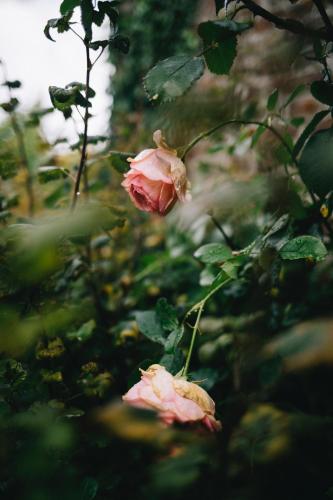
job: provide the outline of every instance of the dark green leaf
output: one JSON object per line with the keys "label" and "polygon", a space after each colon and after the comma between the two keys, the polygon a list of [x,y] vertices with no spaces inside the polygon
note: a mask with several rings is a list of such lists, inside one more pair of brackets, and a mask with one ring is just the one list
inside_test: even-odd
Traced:
{"label": "dark green leaf", "polygon": [[261,126],[258,126],[255,132],[252,137],[251,143],[251,147],[254,147],[257,143],[264,132],[265,132],[266,128],[264,125],[259,125]]}
{"label": "dark green leaf", "polygon": [[275,88],[268,98],[266,108],[267,106],[267,110],[271,112],[275,110],[278,100],[279,94],[279,90]]}
{"label": "dark green leaf", "polygon": [[6,86],[11,89],[16,89],[21,87],[22,85],[22,84],[19,80],[16,80],[12,81],[6,81],[1,85]]}
{"label": "dark green leaf", "polygon": [[89,47],[93,50],[98,51],[96,50],[102,49],[108,46],[109,42],[109,40],[101,40],[103,41],[98,41],[90,42]]}
{"label": "dark green leaf", "polygon": [[204,56],[208,67],[213,73],[220,74],[228,74],[236,57],[237,37],[238,34],[251,27],[252,23],[240,23],[229,20],[224,20],[220,21],[208,21],[200,24],[198,30],[199,35],[202,39],[204,43],[205,52]]}
{"label": "dark green leaf", "polygon": [[305,143],[308,138],[314,131],[319,123],[329,114],[329,110],[326,110],[316,113],[312,119],[306,127],[296,143],[293,152],[293,157],[297,157],[299,153],[302,149]]}
{"label": "dark green leaf", "polygon": [[281,107],[280,109],[282,110],[285,108],[295,99],[302,93],[306,90],[306,86],[304,84],[300,84],[293,90],[285,102]]}
{"label": "dark green leaf", "polygon": [[299,162],[299,169],[302,179],[308,188],[322,197],[333,190],[333,170],[332,166],[333,150],[333,129],[320,130],[313,135],[306,144],[302,152]]}
{"label": "dark green leaf", "polygon": [[193,256],[201,261],[208,264],[219,263],[223,262],[232,258],[232,252],[228,246],[218,243],[210,243],[203,246],[196,250]]}
{"label": "dark green leaf", "polygon": [[171,57],[160,62],[148,72],[144,79],[144,87],[150,99],[154,101],[166,102],[177,98],[184,94],[203,73],[204,69],[204,63],[201,57],[190,58],[185,55]]}
{"label": "dark green leaf", "polygon": [[44,184],[54,180],[57,180],[62,178],[66,178],[68,175],[68,171],[65,169],[60,167],[54,166],[43,166],[38,168],[38,179],[41,184]]}
{"label": "dark green leaf", "polygon": [[158,300],[156,307],[156,311],[157,317],[163,329],[167,331],[171,331],[178,327],[178,320],[176,311],[174,307],[168,303],[168,302],[164,297]]}
{"label": "dark green leaf", "polygon": [[89,41],[91,41],[92,37],[92,24],[94,20],[94,10],[92,2],[92,0],[81,0],[81,22],[85,32],[85,39]]}
{"label": "dark green leaf", "polygon": [[317,261],[323,260],[327,254],[327,250],[321,240],[312,236],[306,235],[304,236],[296,237],[288,242],[280,249],[279,253],[282,259],[287,260],[291,260],[311,258]]}
{"label": "dark green leaf", "polygon": [[96,326],[96,323],[93,319],[85,323],[76,331],[74,331],[67,333],[66,337],[70,340],[75,340],[81,342],[82,342],[86,341],[90,339]]}
{"label": "dark green leaf", "polygon": [[64,15],[73,10],[80,5],[81,1],[82,0],[63,0],[63,1],[60,7],[60,11],[62,15]]}
{"label": "dark green leaf", "polygon": [[81,486],[80,499],[83,500],[93,500],[96,496],[98,491],[99,485],[95,478],[88,477],[83,480]]}
{"label": "dark green leaf", "polygon": [[168,354],[174,353],[175,350],[178,345],[182,339],[184,334],[184,327],[185,326],[181,325],[175,328],[169,335],[166,340],[164,348],[165,349],[165,353]]}
{"label": "dark green leaf", "polygon": [[112,26],[116,26],[119,16],[118,10],[114,8],[114,3],[110,1],[99,1],[98,4],[99,11],[105,15],[109,16],[110,22],[114,25]]}
{"label": "dark green leaf", "polygon": [[116,34],[114,37],[110,39],[109,44],[110,48],[118,50],[126,55],[129,51],[130,47],[130,41],[128,37]]}
{"label": "dark green leaf", "polygon": [[18,99],[16,98],[11,98],[10,101],[3,103],[0,104],[0,107],[5,111],[8,113],[12,113],[18,107],[19,103]]}
{"label": "dark green leaf", "polygon": [[218,14],[220,10],[224,7],[225,0],[215,0],[216,15]]}
{"label": "dark green leaf", "polygon": [[139,329],[144,336],[148,338],[154,342],[164,345],[165,343],[165,334],[155,311],[139,311],[135,313],[135,318],[137,322]]}
{"label": "dark green leaf", "polygon": [[311,84],[311,93],[315,99],[324,104],[331,106],[333,106],[333,84],[323,81],[316,81]]}

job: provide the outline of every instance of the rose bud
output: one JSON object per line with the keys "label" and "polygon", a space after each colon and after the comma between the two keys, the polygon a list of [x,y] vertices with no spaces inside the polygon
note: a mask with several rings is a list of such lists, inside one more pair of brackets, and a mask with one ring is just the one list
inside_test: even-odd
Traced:
{"label": "rose bud", "polygon": [[125,180],[121,183],[128,193],[134,205],[142,211],[158,213],[160,215],[165,215],[170,211],[177,200],[184,201],[190,198],[189,192],[189,183],[186,176],[186,169],[184,164],[181,159],[177,156],[177,151],[169,147],[164,140],[161,131],[158,130],[153,133],[153,139],[158,148],[154,149],[147,149],[138,154],[134,159],[127,158],[131,168],[125,175]]}
{"label": "rose bud", "polygon": [[211,431],[217,431],[221,429],[221,423],[215,419],[215,404],[206,391],[194,383],[189,382],[184,379],[171,375],[162,365],[154,364],[149,367],[147,371],[141,370],[141,381],[136,384],[123,396],[123,400],[127,403],[138,408],[156,410],[161,419],[165,424],[170,425],[174,422],[187,423],[191,423],[200,422]]}

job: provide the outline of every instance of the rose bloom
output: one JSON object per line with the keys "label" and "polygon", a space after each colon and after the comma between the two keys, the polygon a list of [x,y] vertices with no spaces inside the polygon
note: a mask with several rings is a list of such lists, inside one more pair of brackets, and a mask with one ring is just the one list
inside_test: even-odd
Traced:
{"label": "rose bloom", "polygon": [[190,423],[200,422],[211,431],[216,431],[221,429],[221,423],[215,419],[215,404],[206,391],[194,383],[189,382],[181,378],[173,377],[162,365],[154,364],[149,367],[147,371],[141,370],[141,381],[136,384],[123,396],[123,400],[127,403],[138,408],[156,410],[164,423],[170,426],[173,422]]}
{"label": "rose bloom", "polygon": [[128,193],[135,206],[143,211],[156,213],[160,215],[166,215],[174,205],[177,200],[184,201],[189,198],[189,183],[186,176],[186,169],[184,164],[177,155],[177,151],[172,149],[165,142],[159,129],[153,133],[153,139],[157,146],[155,149],[147,149],[138,154],[134,159],[128,158],[131,168],[125,175],[125,180],[121,183]]}

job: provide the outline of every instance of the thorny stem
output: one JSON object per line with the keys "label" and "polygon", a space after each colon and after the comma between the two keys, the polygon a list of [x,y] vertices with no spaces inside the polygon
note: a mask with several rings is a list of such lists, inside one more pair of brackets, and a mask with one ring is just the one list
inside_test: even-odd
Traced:
{"label": "thorny stem", "polygon": [[[26,178],[25,182],[27,195],[28,199],[28,213],[30,217],[34,217],[35,207],[35,200],[33,184],[33,177],[31,173],[29,163],[29,159],[25,144],[23,132],[20,125],[16,112],[13,109],[9,114],[12,126],[16,139],[20,156],[21,164],[26,172]],[[1,64],[2,66],[4,81],[8,81],[8,77],[5,64],[2,62]],[[8,89],[9,101],[13,98],[12,92],[10,86]]]}
{"label": "thorny stem", "polygon": [[[88,182],[87,173],[85,172],[86,168],[88,137],[89,111],[88,105],[86,105],[85,113],[84,118],[84,127],[83,140],[80,163],[79,168],[77,174],[73,196],[71,207],[71,211],[74,211],[75,209],[78,198],[80,195],[80,188],[81,178],[84,172],[84,191],[87,196],[88,190]],[[90,77],[91,73],[92,65],[90,58],[90,51],[89,47],[88,42],[85,41],[86,57],[86,87],[85,98],[88,102],[89,96]]]}
{"label": "thorny stem", "polygon": [[189,349],[184,367],[182,371],[182,377],[187,375],[191,359],[196,338],[199,327],[201,316],[207,301],[219,290],[224,286],[229,283],[232,279],[228,277],[226,280],[219,284],[214,288],[201,300],[193,306],[187,313],[183,321],[184,322],[188,316],[190,316],[193,312],[198,311],[197,317],[194,325],[190,344]]}

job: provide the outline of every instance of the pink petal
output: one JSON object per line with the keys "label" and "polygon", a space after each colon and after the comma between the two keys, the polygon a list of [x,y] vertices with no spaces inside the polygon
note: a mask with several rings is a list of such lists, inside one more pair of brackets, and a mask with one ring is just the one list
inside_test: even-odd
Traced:
{"label": "pink petal", "polygon": [[149,179],[153,181],[162,181],[171,185],[173,182],[170,175],[170,162],[165,160],[164,158],[159,158],[156,153],[158,150],[154,149],[152,150],[146,150],[140,153],[137,157],[130,161],[131,166],[131,170],[133,169],[138,172],[139,172]]}

